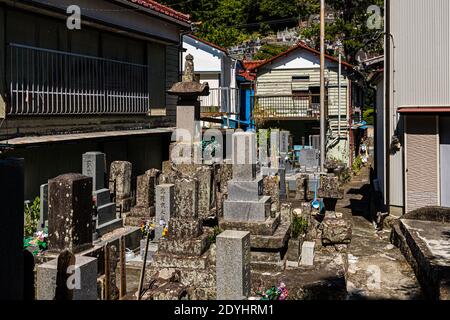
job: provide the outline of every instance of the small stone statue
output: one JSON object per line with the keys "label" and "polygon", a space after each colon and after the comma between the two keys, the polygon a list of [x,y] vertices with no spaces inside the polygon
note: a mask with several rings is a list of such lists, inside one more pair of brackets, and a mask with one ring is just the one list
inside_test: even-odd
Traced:
{"label": "small stone statue", "polygon": [[195,81],[193,57],[191,54],[188,54],[185,59],[186,60],[185,65],[185,70],[182,79],[183,82],[193,82]]}

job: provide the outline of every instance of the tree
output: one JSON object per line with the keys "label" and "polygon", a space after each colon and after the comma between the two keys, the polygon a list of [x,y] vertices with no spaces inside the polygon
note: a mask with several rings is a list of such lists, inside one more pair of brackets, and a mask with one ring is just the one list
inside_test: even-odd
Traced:
{"label": "tree", "polygon": [[289,46],[284,45],[280,46],[281,45],[264,44],[261,48],[253,57],[256,60],[264,60],[269,59],[289,49]]}

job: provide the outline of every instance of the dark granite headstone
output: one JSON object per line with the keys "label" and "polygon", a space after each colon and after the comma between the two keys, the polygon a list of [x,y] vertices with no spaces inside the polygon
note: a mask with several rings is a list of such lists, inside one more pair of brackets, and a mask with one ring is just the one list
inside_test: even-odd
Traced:
{"label": "dark granite headstone", "polygon": [[0,300],[21,300],[24,298],[23,294],[24,280],[23,276],[24,272],[23,239],[24,221],[24,163],[23,159],[7,159],[5,160],[0,160],[0,201],[1,205],[0,214],[1,221],[0,226],[0,233],[2,237],[0,244]]}
{"label": "dark granite headstone", "polygon": [[49,211],[48,215],[49,221],[49,250],[59,252],[68,249],[75,253],[79,252],[92,246],[92,214],[93,210],[92,189],[92,178],[84,176],[80,174],[69,173],[57,177],[53,179],[49,180]]}

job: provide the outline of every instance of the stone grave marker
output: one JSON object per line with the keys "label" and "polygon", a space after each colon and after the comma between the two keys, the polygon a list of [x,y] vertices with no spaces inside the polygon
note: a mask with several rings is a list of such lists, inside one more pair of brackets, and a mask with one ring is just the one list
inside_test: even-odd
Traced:
{"label": "stone grave marker", "polygon": [[300,264],[304,266],[313,266],[314,262],[314,254],[315,242],[310,241],[306,241],[302,243],[301,258]]}
{"label": "stone grave marker", "polygon": [[319,166],[319,154],[317,150],[315,149],[301,149],[300,152],[299,158],[299,162],[301,166],[305,166],[307,168],[313,168]]}
{"label": "stone grave marker", "polygon": [[104,183],[106,168],[105,169],[106,161],[106,154],[99,152],[88,152],[82,155],[82,174],[89,177],[92,177],[93,181],[92,183],[93,191],[99,190],[104,188]]}
{"label": "stone grave marker", "polygon": [[82,251],[92,246],[93,235],[92,228],[93,219],[92,184],[92,178],[80,174],[71,173],[64,174],[50,180],[48,184],[49,198],[49,211],[48,215],[49,219],[49,250],[59,252],[68,249],[75,253]]}
{"label": "stone grave marker", "polygon": [[115,195],[115,200],[116,204],[122,207],[122,212],[129,212],[131,208],[132,203],[131,192],[131,186],[132,164],[127,161],[115,161],[111,163],[110,171],[109,188],[110,192]]}
{"label": "stone grave marker", "polygon": [[216,241],[217,246],[216,261],[216,268],[217,300],[242,300],[247,298],[250,294],[251,287],[250,270],[250,233],[243,231],[226,230],[217,236]]}

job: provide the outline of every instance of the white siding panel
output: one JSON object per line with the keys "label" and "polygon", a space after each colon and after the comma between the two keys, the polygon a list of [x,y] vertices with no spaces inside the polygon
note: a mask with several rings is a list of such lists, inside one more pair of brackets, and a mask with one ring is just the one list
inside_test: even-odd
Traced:
{"label": "white siding panel", "polygon": [[394,63],[395,75],[393,85],[396,91],[393,96],[394,107],[403,106],[428,106],[450,105],[450,61],[449,57],[450,47],[450,0],[393,0],[391,4],[391,32],[395,46],[394,51]]}

